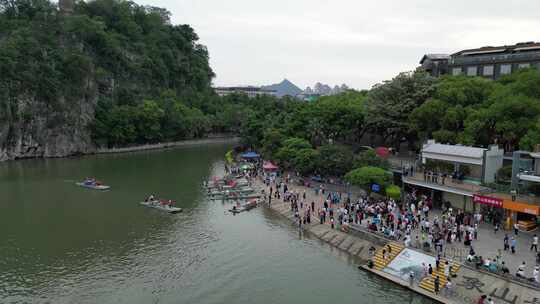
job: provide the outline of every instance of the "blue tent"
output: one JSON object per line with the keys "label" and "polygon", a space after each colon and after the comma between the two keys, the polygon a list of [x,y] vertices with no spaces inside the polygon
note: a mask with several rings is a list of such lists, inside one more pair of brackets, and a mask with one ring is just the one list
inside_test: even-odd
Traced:
{"label": "blue tent", "polygon": [[260,155],[254,152],[250,151],[249,152],[243,153],[241,156],[242,158],[249,159],[259,158],[260,156]]}

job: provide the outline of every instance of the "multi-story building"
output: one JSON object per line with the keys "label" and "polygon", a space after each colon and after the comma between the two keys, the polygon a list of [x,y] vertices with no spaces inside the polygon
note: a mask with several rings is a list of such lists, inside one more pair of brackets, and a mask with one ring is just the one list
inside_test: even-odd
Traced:
{"label": "multi-story building", "polygon": [[420,61],[420,66],[419,68],[425,71],[434,77],[438,77],[444,75],[448,73],[448,63],[450,56],[447,54],[425,54]]}
{"label": "multi-story building", "polygon": [[498,47],[489,46],[473,49],[463,50],[451,55],[448,61],[448,74],[455,75],[480,76],[492,79],[496,79],[504,75],[510,74],[522,68],[536,67],[540,69],[540,43],[534,42],[525,42],[507,46],[496,46]]}
{"label": "multi-story building", "polygon": [[229,95],[234,93],[239,94],[246,94],[249,98],[253,98],[257,96],[264,95],[269,95],[276,96],[276,91],[272,90],[262,89],[258,87],[251,87],[247,86],[249,87],[218,87],[214,88],[215,92],[220,96],[224,96]]}
{"label": "multi-story building", "polygon": [[485,148],[440,144],[429,140],[423,147],[421,152],[414,163],[402,164],[395,168],[394,172],[400,174],[403,185],[406,191],[415,191],[430,197],[435,207],[443,203],[467,212],[480,212],[485,215],[498,218],[505,229],[511,229],[515,222],[522,230],[531,230],[536,228],[540,222],[540,144],[535,148],[537,152],[523,151],[514,151],[510,157],[512,170],[510,184],[502,180],[499,169],[503,168],[504,158],[504,151],[496,145]]}

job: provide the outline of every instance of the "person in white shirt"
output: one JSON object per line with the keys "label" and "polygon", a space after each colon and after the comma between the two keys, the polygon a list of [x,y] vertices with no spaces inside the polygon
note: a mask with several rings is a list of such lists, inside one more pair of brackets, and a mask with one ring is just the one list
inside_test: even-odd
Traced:
{"label": "person in white shirt", "polygon": [[539,266],[535,266],[534,270],[533,271],[533,278],[536,283],[539,283],[539,276],[540,270],[539,272],[540,267]]}

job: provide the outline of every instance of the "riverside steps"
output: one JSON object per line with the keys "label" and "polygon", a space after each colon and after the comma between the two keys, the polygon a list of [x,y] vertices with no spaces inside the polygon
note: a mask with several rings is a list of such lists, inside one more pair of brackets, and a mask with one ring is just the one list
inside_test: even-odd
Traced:
{"label": "riverside steps", "polygon": [[[301,225],[301,229],[309,232],[325,242],[360,260],[362,264],[373,261],[372,268],[365,265],[358,267],[368,272],[384,278],[413,291],[441,303],[456,304],[475,304],[483,294],[498,304],[540,304],[540,289],[528,284],[524,284],[507,278],[484,271],[479,271],[457,261],[441,258],[439,270],[435,265],[435,257],[431,254],[412,248],[405,248],[401,242],[390,241],[379,234],[370,232],[360,225],[351,225],[347,232],[332,228],[328,221],[321,224],[317,216],[312,216],[311,224]],[[255,185],[260,189],[265,189],[266,197],[265,206],[287,218],[294,224],[298,226],[298,221],[291,210],[291,204],[273,197],[268,205],[268,198],[269,188],[259,179],[254,179]],[[431,276],[415,276],[413,282],[407,278],[411,268],[407,266],[407,258],[414,263],[424,259],[432,265],[433,271]],[[315,210],[322,208],[325,198],[309,188],[289,183],[288,189],[303,194],[305,190],[307,204],[315,203]],[[444,265],[447,260],[450,265],[450,274],[452,286],[449,290],[445,287],[447,280],[444,274]],[[434,281],[438,275],[440,293],[435,293]],[[376,249],[374,253],[370,252],[371,246]],[[387,257],[382,256],[385,249]]]}

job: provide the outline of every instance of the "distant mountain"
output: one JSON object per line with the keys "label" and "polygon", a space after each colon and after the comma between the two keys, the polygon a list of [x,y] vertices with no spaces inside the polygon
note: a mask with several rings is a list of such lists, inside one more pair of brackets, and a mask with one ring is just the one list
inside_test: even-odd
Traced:
{"label": "distant mountain", "polygon": [[287,96],[295,97],[298,95],[303,93],[303,91],[297,86],[285,78],[283,81],[277,84],[273,84],[268,86],[262,86],[261,89],[273,90],[276,91],[276,95],[279,97]]}
{"label": "distant mountain", "polygon": [[316,83],[313,89],[309,87],[307,87],[305,91],[304,89],[304,94],[313,94],[317,95],[324,96],[336,95],[347,91],[349,88],[345,83],[340,86],[337,85],[332,88],[331,86],[319,82],[317,83]]}

